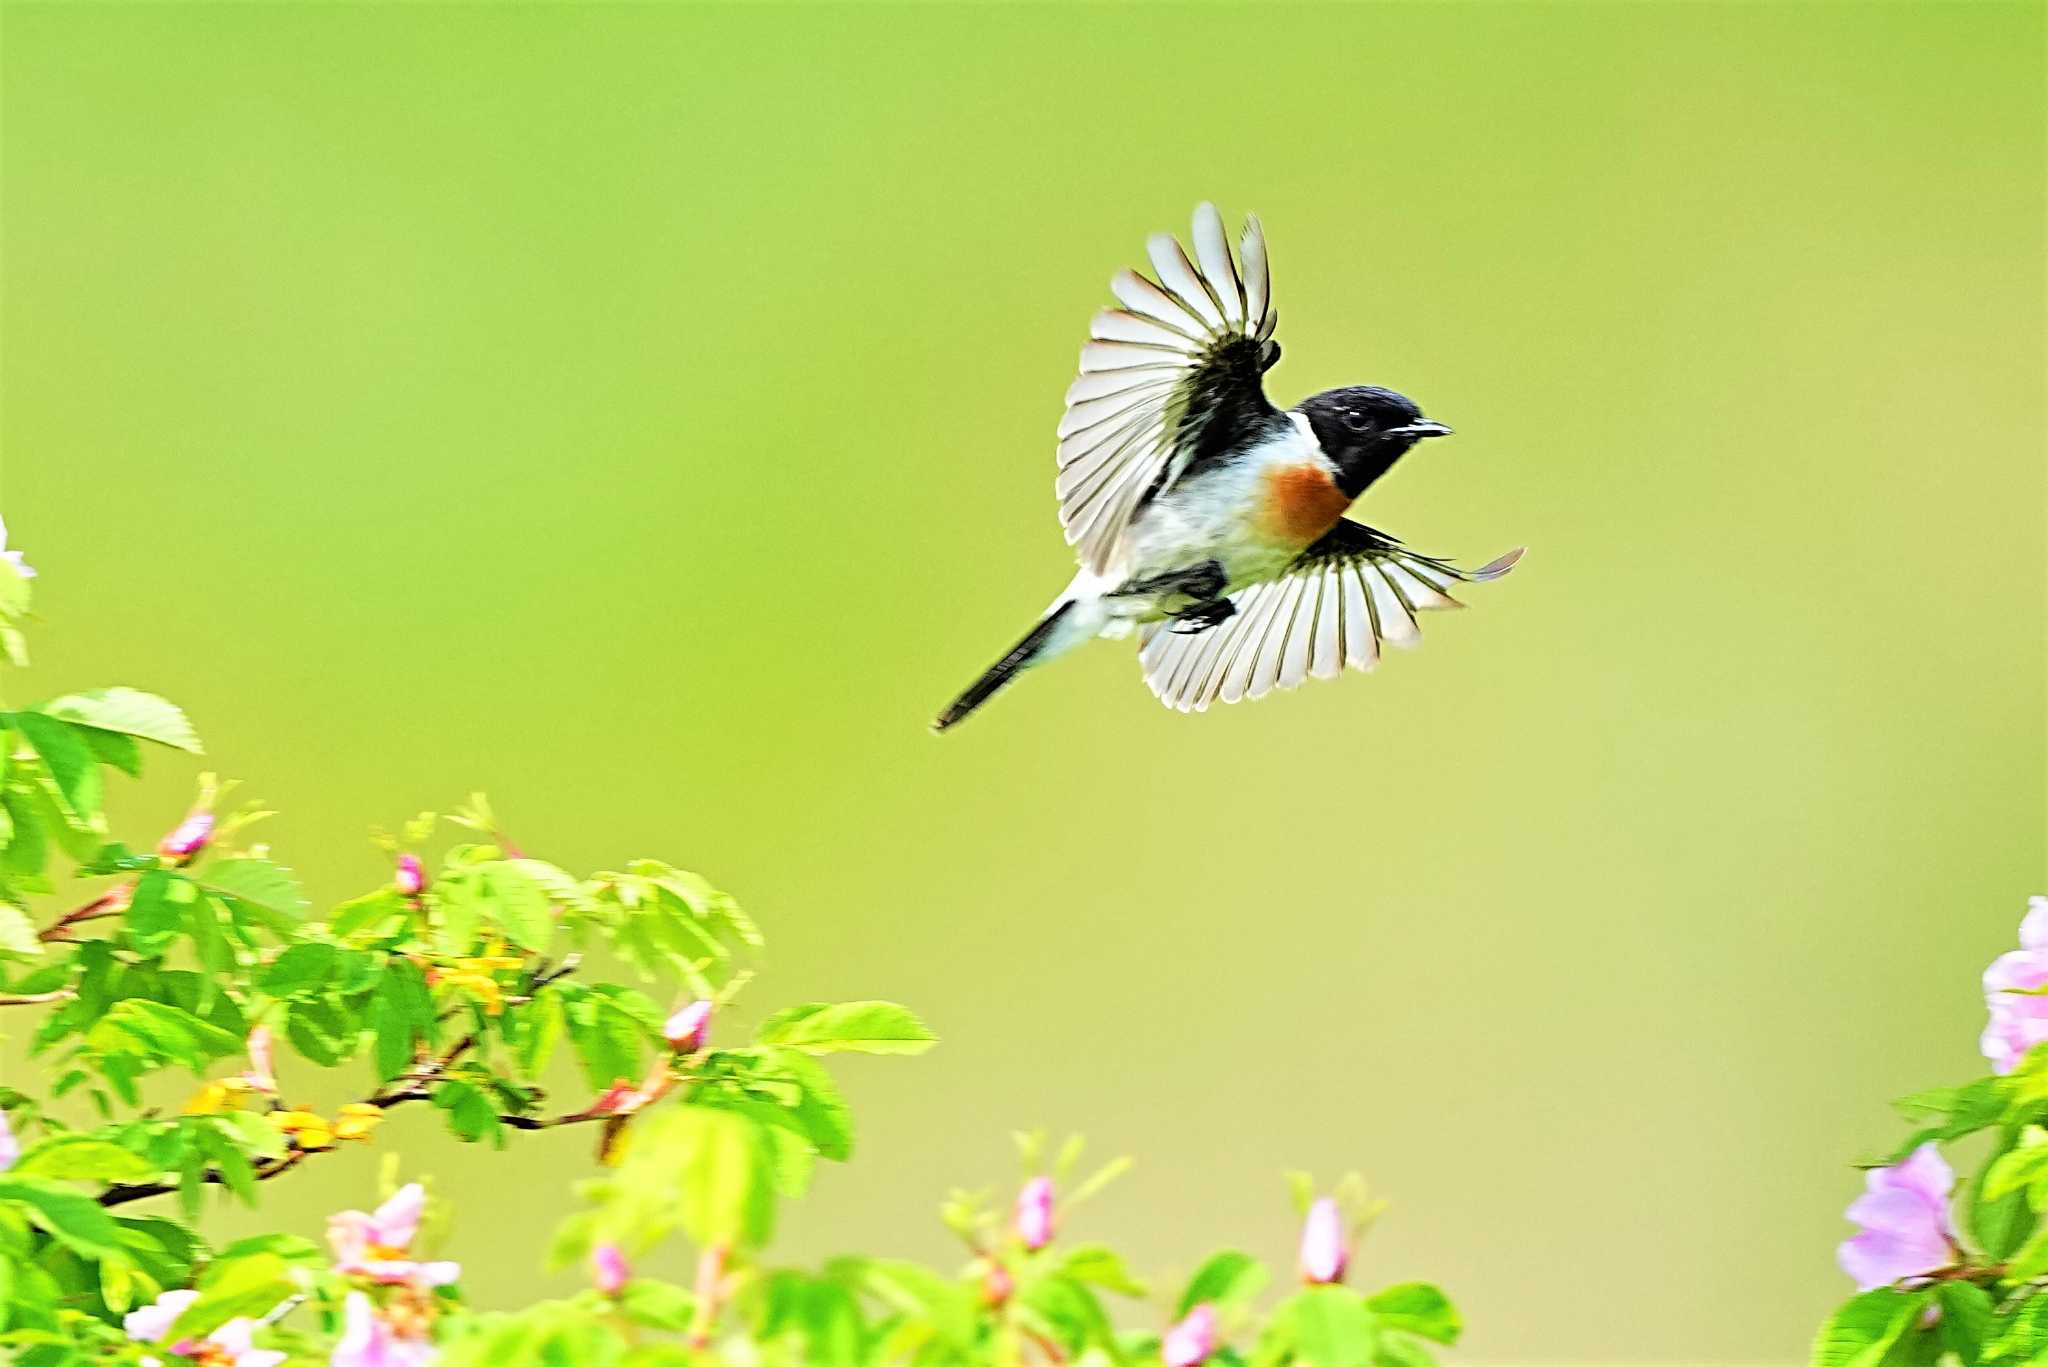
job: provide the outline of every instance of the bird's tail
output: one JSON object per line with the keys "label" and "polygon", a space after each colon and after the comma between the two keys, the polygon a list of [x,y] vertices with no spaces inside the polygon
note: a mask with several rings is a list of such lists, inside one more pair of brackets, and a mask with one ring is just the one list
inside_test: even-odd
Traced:
{"label": "bird's tail", "polygon": [[986,702],[1024,669],[1074,644],[1075,632],[1059,630],[1063,624],[1071,627],[1076,600],[1067,599],[1058,603],[1010,650],[963,691],[933,722],[934,732],[942,732],[957,724]]}

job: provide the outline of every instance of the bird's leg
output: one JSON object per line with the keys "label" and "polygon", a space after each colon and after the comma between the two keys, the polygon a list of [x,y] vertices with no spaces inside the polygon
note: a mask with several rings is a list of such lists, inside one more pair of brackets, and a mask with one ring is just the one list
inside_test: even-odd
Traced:
{"label": "bird's leg", "polygon": [[1173,634],[1188,635],[1199,634],[1211,629],[1234,616],[1237,610],[1235,603],[1227,598],[1219,598],[1199,603],[1171,616]]}
{"label": "bird's leg", "polygon": [[1219,560],[1210,559],[1194,566],[1141,579],[1130,580],[1108,593],[1109,597],[1145,596],[1154,594],[1181,593],[1201,604],[1207,604],[1219,598],[1227,584],[1226,574]]}

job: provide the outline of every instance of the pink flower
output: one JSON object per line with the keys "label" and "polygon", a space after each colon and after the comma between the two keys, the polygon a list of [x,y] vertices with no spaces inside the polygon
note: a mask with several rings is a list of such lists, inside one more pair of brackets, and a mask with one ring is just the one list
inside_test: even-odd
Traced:
{"label": "pink flower", "polygon": [[[214,1367],[276,1367],[289,1356],[282,1351],[254,1349],[252,1342],[257,1323],[243,1317],[225,1323],[200,1340],[185,1339],[165,1346],[174,1355],[196,1358]],[[199,1291],[187,1289],[166,1292],[150,1305],[126,1314],[122,1324],[131,1340],[161,1345],[180,1316],[199,1299]]]}
{"label": "pink flower", "polygon": [[1054,1231],[1053,1212],[1054,1193],[1051,1180],[1043,1176],[1033,1178],[1024,1185],[1016,1201],[1013,1220],[1014,1231],[1027,1249],[1037,1251],[1052,1241]]}
{"label": "pink flower", "polygon": [[215,825],[215,817],[213,812],[202,810],[193,812],[159,842],[157,849],[158,855],[181,862],[189,861],[204,849],[211,838]]}
{"label": "pink flower", "polygon": [[631,1270],[623,1251],[615,1243],[604,1243],[596,1246],[591,1255],[591,1270],[593,1283],[598,1291],[608,1297],[617,1297],[631,1277]]}
{"label": "pink flower", "polygon": [[707,999],[693,1002],[674,1013],[665,1023],[664,1036],[673,1049],[680,1053],[694,1053],[704,1048],[714,1005]]}
{"label": "pink flower", "polygon": [[460,1277],[459,1265],[453,1262],[416,1262],[406,1256],[417,1231],[425,1203],[424,1189],[417,1183],[407,1184],[370,1214],[355,1210],[343,1211],[329,1218],[328,1238],[336,1256],[335,1270],[344,1274],[367,1277],[381,1283],[431,1287],[452,1283]]}
{"label": "pink flower", "polygon": [[258,1091],[275,1095],[278,1089],[275,1077],[273,1035],[268,1026],[258,1025],[249,1034],[246,1045],[251,1067],[243,1073],[244,1079]]}
{"label": "pink flower", "polygon": [[2030,994],[2048,982],[2048,897],[2031,897],[2029,908],[2019,928],[2020,949],[2000,956],[1986,970],[1983,979],[1989,1018],[1979,1044],[1997,1074],[2010,1073],[2034,1046],[2048,1039],[2048,996]]}
{"label": "pink flower", "polygon": [[19,1141],[13,1132],[4,1109],[0,1109],[0,1173],[10,1168],[19,1160],[21,1149]]}
{"label": "pink flower", "polygon": [[396,862],[395,887],[399,893],[406,896],[417,896],[425,887],[425,876],[423,866],[419,858],[411,853],[398,855]]}
{"label": "pink flower", "polygon": [[1847,1209],[1846,1217],[1864,1228],[1839,1246],[1838,1264],[1864,1291],[1888,1285],[1905,1278],[1922,1276],[1954,1264],[1957,1254],[1948,1206],[1955,1175],[1934,1144],[1929,1142],[1892,1167],[1874,1169],[1866,1174],[1866,1192]]}
{"label": "pink flower", "polygon": [[6,531],[4,520],[0,520],[0,559],[4,559],[22,579],[30,579],[36,577],[37,571],[24,562],[23,552],[17,549],[5,549],[6,539]]}
{"label": "pink flower", "polygon": [[1315,1284],[1327,1284],[1341,1281],[1345,1275],[1349,1251],[1347,1247],[1341,1212],[1336,1202],[1328,1197],[1314,1202],[1307,1213],[1300,1240],[1299,1269],[1304,1281]]}
{"label": "pink flower", "polygon": [[344,1305],[344,1331],[330,1358],[331,1367],[425,1367],[436,1359],[437,1353],[428,1340],[415,1334],[402,1333],[378,1315],[370,1299],[363,1292],[351,1292]]}
{"label": "pink flower", "polygon": [[1166,1367],[1198,1367],[1207,1361],[1218,1345],[1219,1337],[1217,1312],[1212,1304],[1205,1302],[1192,1307],[1186,1316],[1165,1335],[1161,1344],[1161,1358]]}

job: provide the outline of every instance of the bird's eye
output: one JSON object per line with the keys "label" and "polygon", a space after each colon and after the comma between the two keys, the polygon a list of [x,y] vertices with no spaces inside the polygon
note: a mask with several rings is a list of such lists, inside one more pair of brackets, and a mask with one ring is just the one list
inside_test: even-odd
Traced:
{"label": "bird's eye", "polygon": [[1364,432],[1372,426],[1372,420],[1369,414],[1356,410],[1348,410],[1343,415],[1344,425],[1353,432]]}

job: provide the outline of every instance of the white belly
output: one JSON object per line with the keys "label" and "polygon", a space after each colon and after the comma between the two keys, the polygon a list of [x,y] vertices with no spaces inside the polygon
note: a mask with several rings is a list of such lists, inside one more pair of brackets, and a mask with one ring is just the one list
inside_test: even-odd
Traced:
{"label": "white belly", "polygon": [[[1127,555],[1113,577],[1118,582],[1148,578],[1216,561],[1223,565],[1227,594],[1280,574],[1300,551],[1298,546],[1277,543],[1258,526],[1269,472],[1323,459],[1318,444],[1292,422],[1285,431],[1233,463],[1181,483],[1143,510],[1127,535]],[[1137,622],[1157,620],[1189,603],[1184,595],[1113,600],[1112,617]]]}

